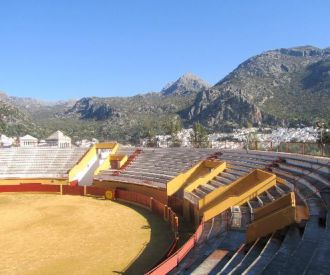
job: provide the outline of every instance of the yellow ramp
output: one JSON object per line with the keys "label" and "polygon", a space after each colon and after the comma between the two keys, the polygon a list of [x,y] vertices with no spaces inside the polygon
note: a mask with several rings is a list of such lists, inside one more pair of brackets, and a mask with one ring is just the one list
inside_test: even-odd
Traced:
{"label": "yellow ramp", "polygon": [[226,187],[214,190],[203,198],[199,200],[198,204],[199,212],[200,216],[204,216],[205,221],[209,220],[233,206],[242,204],[257,196],[263,192],[267,190],[276,184],[276,177],[274,174],[257,169],[247,175],[238,179]]}
{"label": "yellow ramp", "polygon": [[226,167],[226,163],[218,160],[204,160],[199,162],[191,168],[185,172],[180,174],[171,180],[167,184],[167,194],[168,196],[172,195],[182,188],[185,188],[185,191],[190,192],[194,189],[201,185],[205,184],[216,176],[223,171]]}

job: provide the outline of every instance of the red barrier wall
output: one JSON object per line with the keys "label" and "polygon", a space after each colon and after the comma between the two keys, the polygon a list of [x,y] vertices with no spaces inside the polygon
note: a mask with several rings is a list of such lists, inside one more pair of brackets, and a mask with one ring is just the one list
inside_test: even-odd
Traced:
{"label": "red barrier wall", "polygon": [[0,185],[0,192],[52,192],[59,193],[60,191],[60,186],[58,185],[49,185],[37,183],[27,183],[29,184],[11,185]]}
{"label": "red barrier wall", "polygon": [[84,187],[82,186],[74,186],[64,185],[62,186],[63,190],[63,194],[66,195],[66,194],[69,195],[78,195],[83,196],[84,194]]}
{"label": "red barrier wall", "polygon": [[86,194],[89,195],[100,196],[104,196],[105,194],[106,189],[92,186],[87,186],[86,189]]}
{"label": "red barrier wall", "polygon": [[156,267],[147,273],[147,275],[153,275],[166,274],[172,270],[179,265],[179,264],[190,251],[196,244],[200,237],[203,230],[204,223],[202,221],[195,233],[178,251],[171,256]]}
{"label": "red barrier wall", "polygon": [[182,216],[183,216],[183,200],[175,197],[173,196],[169,196],[168,199],[168,206],[172,208],[174,212]]}
{"label": "red barrier wall", "polygon": [[165,205],[156,200],[152,200],[151,206],[151,210],[156,214],[159,216],[164,216],[164,210],[165,212],[164,206]]}
{"label": "red barrier wall", "polygon": [[115,196],[116,200],[117,199],[123,200],[139,204],[144,206],[150,208],[150,197],[137,193],[125,190],[120,189],[116,189]]}

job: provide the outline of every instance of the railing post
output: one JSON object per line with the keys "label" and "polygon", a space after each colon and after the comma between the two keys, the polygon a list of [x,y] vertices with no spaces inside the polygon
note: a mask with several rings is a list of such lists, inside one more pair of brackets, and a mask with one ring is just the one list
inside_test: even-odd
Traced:
{"label": "railing post", "polygon": [[324,147],[322,143],[321,144],[321,156],[324,157]]}
{"label": "railing post", "polygon": [[149,205],[151,212],[153,209],[153,199],[154,201],[153,197],[150,197],[150,207]]}
{"label": "railing post", "polygon": [[174,218],[175,219],[174,222],[174,227],[175,237],[179,236],[178,235],[179,221],[178,217],[175,215]]}
{"label": "railing post", "polygon": [[166,205],[165,204],[163,210],[164,214],[163,212],[164,218],[165,219],[163,220],[168,221],[169,217],[168,216],[168,211],[169,207]]}

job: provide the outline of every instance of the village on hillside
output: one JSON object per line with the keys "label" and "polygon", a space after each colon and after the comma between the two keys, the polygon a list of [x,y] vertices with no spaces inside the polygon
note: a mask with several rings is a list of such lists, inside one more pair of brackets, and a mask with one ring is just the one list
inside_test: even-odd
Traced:
{"label": "village on hillside", "polygon": [[[279,128],[275,129],[265,128],[259,129],[261,128],[246,128],[236,129],[231,133],[213,133],[207,135],[207,147],[222,149],[243,149],[246,143],[250,143],[257,142],[266,146],[277,146],[282,142],[316,143],[320,138],[321,133],[319,129],[313,127],[295,128]],[[58,130],[45,139],[39,139],[28,134],[21,137],[9,137],[3,134],[0,134],[0,147],[50,147],[67,148],[72,146],[88,148],[100,141],[94,137],[90,140],[84,139],[73,142],[71,138]],[[169,135],[156,135],[153,139],[152,147],[158,147],[162,148],[173,147],[195,147],[192,141],[192,137],[194,130],[191,128],[187,129],[183,129],[176,133],[176,143],[174,145],[173,136]],[[150,142],[150,138],[140,139],[140,147],[151,147]],[[324,132],[330,132],[330,129],[325,129]],[[127,144],[125,145],[129,146],[132,144]]]}

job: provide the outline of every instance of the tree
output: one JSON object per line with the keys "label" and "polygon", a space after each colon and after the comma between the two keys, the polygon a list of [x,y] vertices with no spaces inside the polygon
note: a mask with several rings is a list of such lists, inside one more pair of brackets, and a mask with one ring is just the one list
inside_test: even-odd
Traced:
{"label": "tree", "polygon": [[[330,132],[328,131],[324,131],[322,134],[322,143],[325,144],[330,144]],[[318,141],[321,142],[321,140]]]}
{"label": "tree", "polygon": [[179,133],[182,129],[182,123],[179,117],[174,117],[176,118],[170,118],[166,121],[164,126],[166,134],[171,136],[171,138],[169,140],[171,145],[169,146],[174,147],[180,147],[182,143],[182,141],[179,137],[178,135]]}
{"label": "tree", "polygon": [[318,142],[324,144],[329,144],[330,142],[330,133],[328,129],[327,130],[328,126],[325,122],[321,121],[317,121],[316,124],[317,129],[318,127],[319,133]]}
{"label": "tree", "polygon": [[182,130],[182,123],[180,118],[178,117],[173,117],[175,118],[170,118],[165,121],[164,126],[165,130],[165,134],[171,135],[176,134]]}
{"label": "tree", "polygon": [[191,142],[194,147],[199,148],[204,148],[209,147],[209,142],[206,130],[205,129],[198,121],[197,123],[195,123],[193,127],[193,131],[191,135]]}
{"label": "tree", "polygon": [[146,146],[149,147],[157,147],[157,140],[155,136],[156,134],[154,129],[153,128],[149,128],[146,133],[146,137],[147,141]]}

